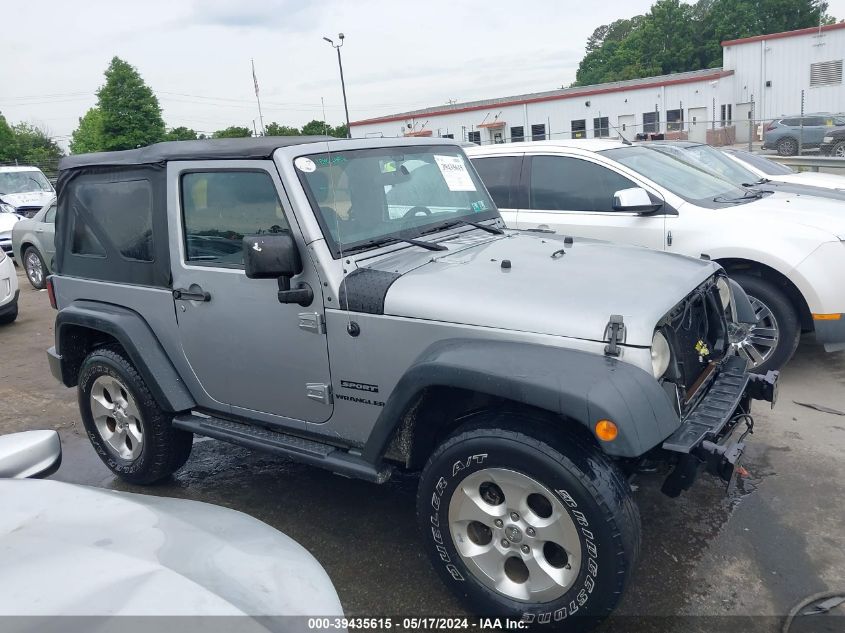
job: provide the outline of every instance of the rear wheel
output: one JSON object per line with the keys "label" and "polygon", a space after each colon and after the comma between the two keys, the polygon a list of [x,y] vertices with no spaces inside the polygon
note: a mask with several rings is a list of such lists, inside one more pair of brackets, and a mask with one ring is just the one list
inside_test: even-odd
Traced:
{"label": "rear wheel", "polygon": [[78,385],[78,394],[80,413],[91,443],[104,463],[119,477],[133,484],[151,484],[168,477],[187,461],[192,445],[192,434],[172,427],[172,417],[160,408],[136,369],[120,349],[108,347],[94,350],[85,359],[80,370]]}
{"label": "rear wheel", "polygon": [[733,342],[739,354],[750,361],[754,372],[761,373],[774,369],[780,369],[792,358],[800,340],[800,323],[795,309],[783,291],[774,284],[759,277],[748,274],[734,274],[730,276],[745,290],[758,317],[758,323],[739,340]]}
{"label": "rear wheel", "polygon": [[432,455],[421,476],[418,497],[418,516],[427,550],[435,567],[451,590],[469,603],[478,615],[505,617],[554,626],[566,618],[566,626],[591,627],[616,607],[638,554],[640,534],[639,514],[624,476],[596,447],[579,437],[544,429],[523,416],[502,413],[489,415],[481,423],[446,440]]}
{"label": "rear wheel", "polygon": [[790,156],[797,155],[798,151],[798,143],[793,137],[786,137],[778,140],[776,147],[778,154],[782,156]]}
{"label": "rear wheel", "polygon": [[31,285],[36,289],[42,289],[46,287],[46,268],[43,259],[37,250],[33,246],[28,246],[23,254],[23,262],[26,275]]}

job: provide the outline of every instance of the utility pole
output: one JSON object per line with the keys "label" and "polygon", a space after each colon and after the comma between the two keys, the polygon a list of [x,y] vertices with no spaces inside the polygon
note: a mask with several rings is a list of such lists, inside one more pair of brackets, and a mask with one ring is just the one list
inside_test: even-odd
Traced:
{"label": "utility pole", "polygon": [[351,133],[348,110],[347,99],[345,88],[345,84],[340,50],[343,45],[345,37],[343,33],[338,33],[339,44],[336,45],[333,40],[327,37],[323,37],[337,52],[338,63],[344,104],[345,115],[347,130],[347,138],[351,138]]}
{"label": "utility pole", "polygon": [[255,71],[254,60],[251,59],[252,69],[252,74],[254,82],[254,86],[255,94],[257,101],[260,122],[262,127],[262,134],[266,134],[266,130],[264,126],[263,117],[260,101],[259,94],[259,87]]}

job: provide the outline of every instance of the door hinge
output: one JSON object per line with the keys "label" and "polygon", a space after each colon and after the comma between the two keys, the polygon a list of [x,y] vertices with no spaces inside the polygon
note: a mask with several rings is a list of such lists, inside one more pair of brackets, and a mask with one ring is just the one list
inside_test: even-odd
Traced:
{"label": "door hinge", "polygon": [[605,330],[604,338],[609,342],[605,347],[605,355],[618,357],[621,353],[620,344],[625,342],[626,338],[626,329],[624,324],[622,315],[611,315]]}
{"label": "door hinge", "polygon": [[323,334],[326,332],[325,327],[325,323],[323,315],[319,313],[299,313],[298,316],[300,329],[317,334]]}
{"label": "door hinge", "polygon": [[667,239],[666,237],[667,246],[672,246],[673,239],[671,230],[667,232]]}
{"label": "door hinge", "polygon": [[332,395],[331,386],[324,383],[306,383],[306,396],[311,399],[326,405],[332,404],[333,400]]}

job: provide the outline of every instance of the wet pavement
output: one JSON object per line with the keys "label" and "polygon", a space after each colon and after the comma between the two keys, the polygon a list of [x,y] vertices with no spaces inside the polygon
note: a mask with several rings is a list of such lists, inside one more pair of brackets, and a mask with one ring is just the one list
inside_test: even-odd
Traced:
{"label": "wet pavement", "polygon": [[[660,478],[640,475],[634,482],[643,522],[643,552],[618,612],[621,616],[658,618],[643,624],[658,626],[663,616],[697,616],[677,622],[676,630],[711,630],[713,621],[700,618],[737,616],[736,627],[746,631],[772,631],[793,605],[809,594],[845,587],[845,417],[796,405],[795,400],[845,411],[845,353],[827,354],[808,335],[782,376],[779,404],[773,412],[758,403],[755,413],[756,422],[744,463],[751,475],[727,498],[723,485],[703,476],[689,492],[674,501],[659,493]],[[63,388],[50,375],[44,350],[52,344],[53,313],[45,292],[35,292],[21,274],[21,315],[15,324],[0,328],[0,433],[39,428],[57,428],[62,438],[65,459],[55,479],[101,487],[205,501],[239,510],[265,521],[303,544],[327,568],[348,615],[448,615],[465,613],[460,604],[443,588],[421,549],[414,514],[416,480],[413,476],[401,474],[382,486],[344,478],[316,469],[207,439],[197,439],[189,463],[169,481],[153,487],[132,487],[114,478],[98,458],[85,437],[77,412],[75,391]],[[630,630],[634,621],[623,619],[602,626],[604,630]]]}

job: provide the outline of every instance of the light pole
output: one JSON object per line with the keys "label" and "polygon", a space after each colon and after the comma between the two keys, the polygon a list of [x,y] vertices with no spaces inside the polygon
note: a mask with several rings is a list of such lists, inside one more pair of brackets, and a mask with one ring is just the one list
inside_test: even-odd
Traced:
{"label": "light pole", "polygon": [[337,52],[338,63],[339,67],[343,97],[347,130],[347,138],[351,138],[351,131],[349,123],[349,118],[347,101],[340,49],[343,45],[345,37],[343,33],[338,33],[339,44],[335,44],[333,40],[327,37],[322,38],[329,43]]}

